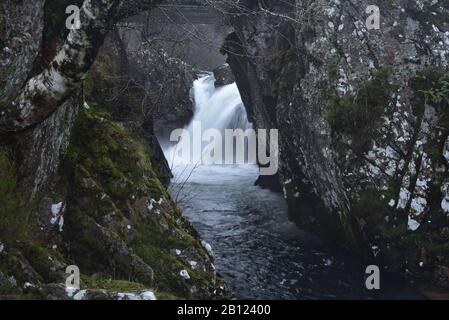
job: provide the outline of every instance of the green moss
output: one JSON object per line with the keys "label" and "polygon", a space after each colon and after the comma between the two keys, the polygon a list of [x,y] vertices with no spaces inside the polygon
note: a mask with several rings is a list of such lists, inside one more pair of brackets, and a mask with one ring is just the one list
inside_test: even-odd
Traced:
{"label": "green moss", "polygon": [[18,243],[16,246],[20,251],[24,257],[30,264],[35,271],[43,278],[46,283],[55,283],[59,282],[63,280],[61,273],[54,269],[54,265],[51,260],[56,260],[60,262],[65,261],[61,254],[56,251],[45,248],[42,244],[36,242],[28,241],[24,241],[26,242]]}
{"label": "green moss", "polygon": [[275,70],[273,71],[272,78],[275,79],[274,86],[277,91],[281,94],[286,93],[284,94],[290,93],[297,81],[298,75],[299,74],[304,71],[301,60],[299,59],[298,54],[296,50],[292,45],[287,48],[279,52],[273,61],[273,66]]}
{"label": "green moss", "polygon": [[129,243],[137,255],[142,258],[145,262],[153,268],[155,275],[156,289],[174,293],[176,296],[184,296],[188,293],[185,281],[178,275],[181,270],[186,269],[186,266],[176,257],[170,252],[170,249],[178,249],[183,250],[194,244],[194,239],[185,233],[182,238],[174,237],[166,233],[161,233],[159,224],[154,219],[146,223],[138,223],[135,235]]}
{"label": "green moss", "polygon": [[65,260],[59,252],[49,249],[39,242],[28,239],[25,240],[17,241],[7,247],[7,256],[0,259],[0,273],[2,273],[8,277],[12,277],[16,280],[21,293],[20,285],[30,281],[30,271],[34,272],[39,276],[36,279],[45,283],[61,283],[66,279],[62,269],[59,270],[55,268],[58,266],[62,267]]}
{"label": "green moss", "polygon": [[109,277],[105,277],[100,274],[95,274],[90,276],[83,274],[81,276],[81,280],[84,288],[89,289],[101,289],[114,292],[128,292],[136,290],[141,290],[146,289],[144,285],[139,283],[123,280],[117,280]]}
{"label": "green moss", "polygon": [[[445,161],[443,157],[443,153],[446,137],[449,130],[449,76],[439,70],[432,68],[418,72],[410,81],[410,86],[414,92],[412,103],[413,111],[419,120],[423,118],[425,106],[428,105],[432,106],[438,114],[438,121],[434,127],[444,135],[436,135],[423,146],[425,152],[429,156],[433,163],[443,164]],[[416,127],[420,126],[421,121],[416,121]],[[439,172],[437,175],[441,175]]]}
{"label": "green moss", "polygon": [[130,292],[137,291],[150,290],[155,291],[155,294],[158,300],[179,300],[180,298],[168,292],[160,291],[159,292],[151,289],[142,284],[130,281],[122,280],[117,280],[109,277],[105,277],[101,274],[94,274],[90,276],[89,275],[81,274],[81,287],[84,289],[100,289],[105,290],[111,292]]}
{"label": "green moss", "polygon": [[[448,265],[449,261],[449,246],[448,241],[440,236],[439,228],[447,223],[445,217],[432,206],[430,214],[428,213],[425,220],[430,220],[432,223],[423,222],[417,231],[409,231],[407,225],[407,215],[388,206],[387,201],[394,197],[392,187],[390,191],[384,191],[384,197],[382,197],[380,192],[374,189],[365,188],[354,201],[353,206],[353,212],[359,221],[364,221],[364,234],[380,249],[380,253],[377,257],[381,263],[389,266],[389,270],[393,272],[402,272],[407,269],[416,275],[420,275],[425,278],[430,276],[433,266],[439,264]],[[435,203],[430,196],[429,201],[439,205],[442,195],[438,195]],[[424,267],[420,267],[419,263],[425,261]]]}
{"label": "green moss", "polygon": [[[123,97],[128,97],[133,86],[129,86],[129,84],[125,83],[122,72],[116,59],[114,52],[109,52],[101,51],[97,56],[93,65],[83,80],[83,91],[86,96],[90,106],[100,105],[101,106],[107,106],[110,113],[119,116],[124,106],[124,102]],[[122,92],[121,96],[117,96],[117,92]],[[127,101],[125,105],[129,105],[129,101]],[[126,92],[122,91],[126,88]]]}
{"label": "green moss", "polygon": [[[97,222],[124,241],[154,272],[154,289],[176,297],[196,298],[196,294],[191,294],[189,284],[178,273],[186,268],[191,276],[191,283],[207,288],[212,276],[206,272],[192,270],[189,265],[170,251],[174,249],[189,249],[206,256],[206,252],[181,216],[179,210],[171,201],[170,196],[161,183],[149,159],[149,147],[131,137],[126,131],[99,108],[92,108],[88,110],[82,110],[75,124],[69,149],[61,171],[66,175],[72,191],[67,207],[65,233],[65,237],[73,239],[70,253],[86,275],[101,272],[101,276],[85,276],[86,286],[126,291],[142,288],[131,275],[118,269],[111,258],[105,255],[91,232],[83,232],[93,223]],[[165,198],[164,206],[160,208],[160,214],[149,213],[145,203],[138,205],[134,201],[159,200]],[[132,225],[132,232],[125,232],[127,223]]]}
{"label": "green moss", "polygon": [[9,154],[6,150],[0,149],[0,241],[10,243],[23,238],[26,232],[27,219],[29,207],[29,202],[25,194],[17,190],[17,180],[15,168]]}
{"label": "green moss", "polygon": [[125,200],[136,194],[138,190],[149,189],[151,196],[158,199],[167,194],[153,170],[146,151],[147,147],[136,141],[118,124],[110,120],[110,116],[102,110],[96,109],[82,111],[76,124],[66,163],[70,170],[80,176],[95,177],[97,181],[111,198]]}
{"label": "green moss", "polygon": [[158,300],[180,300],[180,298],[173,295],[169,293],[163,292],[156,292],[155,294]]}
{"label": "green moss", "polygon": [[[380,69],[372,72],[371,79],[360,81],[356,90],[356,94],[347,94],[343,96],[333,90],[329,95],[325,113],[325,117],[332,129],[333,139],[337,150],[344,151],[351,149],[355,154],[359,156],[368,151],[372,145],[372,141],[380,124],[382,117],[388,108],[395,86],[390,83],[389,78],[389,70],[385,68]],[[351,140],[351,144],[347,144],[348,136]]]}
{"label": "green moss", "polygon": [[411,79],[410,84],[411,88],[415,91],[415,98],[424,103],[414,105],[424,105],[425,102],[431,104],[439,111],[446,111],[449,106],[449,77],[447,74],[432,68],[430,68],[419,72]]}
{"label": "green moss", "polygon": [[4,278],[6,279],[0,279],[0,296],[8,295],[9,296],[17,296],[21,294],[22,292],[13,282],[8,279]]}
{"label": "green moss", "polygon": [[[428,280],[435,265],[448,265],[449,243],[441,234],[441,230],[447,226],[447,219],[441,208],[441,183],[449,178],[448,173],[435,171],[429,184],[429,191],[426,198],[430,206],[429,211],[424,213],[419,230],[413,231],[408,230],[407,221],[407,215],[404,211],[392,208],[386,203],[391,199],[396,199],[399,193],[402,178],[391,181],[388,189],[381,192],[368,186],[361,186],[359,193],[352,203],[353,212],[359,221],[363,221],[363,228],[365,236],[381,250],[377,258],[384,264],[389,266],[389,270],[401,272],[407,269],[416,275],[420,275]],[[415,120],[414,125],[416,133],[420,131],[426,105],[434,107],[438,119],[435,126],[441,133],[429,138],[424,146],[423,150],[435,166],[444,164],[443,151],[449,128],[449,105],[447,100],[448,86],[448,77],[443,73],[434,69],[428,69],[418,73],[410,79],[409,85],[413,92],[411,103]],[[404,168],[408,168],[408,162],[414,159],[407,159]],[[350,136],[351,131],[341,130]],[[411,145],[413,146],[417,137],[415,136]],[[424,262],[423,267],[420,267],[420,262]]]}

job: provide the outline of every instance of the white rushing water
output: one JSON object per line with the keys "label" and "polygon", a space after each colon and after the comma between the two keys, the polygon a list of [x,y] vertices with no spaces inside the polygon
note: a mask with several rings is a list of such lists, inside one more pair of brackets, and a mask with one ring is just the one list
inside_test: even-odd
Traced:
{"label": "white rushing water", "polygon": [[[235,83],[217,88],[214,87],[215,79],[213,75],[208,75],[199,79],[194,82],[194,95],[196,110],[193,121],[201,121],[203,131],[213,128],[222,131],[226,129],[246,129],[252,127],[247,118],[245,109],[238,89]],[[189,125],[188,131],[192,131],[192,125]]]}
{"label": "white rushing water", "polygon": [[[212,129],[220,132],[222,138],[225,137],[225,129],[233,129],[231,130],[241,129],[244,131],[253,127],[248,120],[244,106],[238,89],[235,83],[217,88],[215,88],[215,77],[211,74],[207,74],[194,82],[193,89],[195,105],[195,113],[193,118],[189,125],[185,128],[181,136],[179,143],[166,150],[166,155],[169,160],[175,164],[190,164],[195,165],[207,153],[218,149],[222,150],[223,160],[226,156],[225,152],[233,152],[234,150],[226,150],[223,139],[208,139],[201,141],[204,133]],[[185,140],[189,140],[190,151],[186,152],[180,147]],[[234,158],[234,155],[229,154],[228,157]]]}

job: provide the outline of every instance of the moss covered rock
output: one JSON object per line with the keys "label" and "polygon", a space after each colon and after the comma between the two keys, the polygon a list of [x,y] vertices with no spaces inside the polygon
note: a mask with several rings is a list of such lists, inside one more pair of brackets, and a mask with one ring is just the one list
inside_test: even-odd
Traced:
{"label": "moss covered rock", "polygon": [[[448,89],[449,52],[447,48],[449,27],[449,5],[443,2],[381,1],[377,3],[381,13],[381,30],[368,30],[365,23],[367,2],[362,1],[358,4],[342,1],[314,1],[313,6],[298,1],[294,14],[288,4],[267,0],[263,4],[268,10],[286,15],[286,19],[260,12],[254,14],[255,18],[228,16],[235,30],[223,48],[227,55],[251,121],[259,128],[279,130],[280,159],[278,176],[290,209],[290,217],[300,226],[337,241],[366,257],[368,263],[375,262],[386,270],[395,271],[441,285],[448,282],[440,280],[448,263],[449,186],[447,176],[449,170]],[[254,10],[253,2],[245,2],[245,10]]]}
{"label": "moss covered rock", "polygon": [[[185,220],[154,172],[149,157],[148,147],[132,138],[121,125],[111,120],[106,112],[96,109],[81,112],[75,127],[67,158],[64,162],[62,173],[66,176],[65,183],[70,186],[66,206],[63,236],[67,254],[71,256],[84,274],[89,275],[101,273],[102,277],[131,281],[184,298],[206,298],[219,297],[226,293],[225,286],[213,270],[212,259],[202,247],[198,236]],[[179,273],[186,269],[191,279],[185,279]],[[196,261],[195,268],[189,262]]]}
{"label": "moss covered rock", "polygon": [[[70,298],[97,299],[120,299],[149,298],[144,294],[148,289],[162,299],[208,299],[229,297],[229,292],[221,277],[214,272],[213,259],[203,247],[200,238],[193,228],[183,217],[155,172],[149,157],[150,150],[144,141],[137,140],[106,112],[100,109],[83,109],[76,120],[67,154],[62,162],[58,175],[52,179],[45,193],[30,210],[27,224],[23,220],[17,225],[26,228],[22,237],[17,233],[13,239],[5,236],[1,239],[0,266],[0,296],[11,298],[63,299]],[[15,206],[23,200],[14,189],[15,177],[8,156],[2,152],[0,159],[3,180],[0,187],[4,189],[2,205],[7,209]],[[81,273],[81,290],[69,295],[64,288],[66,276],[65,269],[69,264],[78,266]],[[2,219],[9,219],[7,214]]]}

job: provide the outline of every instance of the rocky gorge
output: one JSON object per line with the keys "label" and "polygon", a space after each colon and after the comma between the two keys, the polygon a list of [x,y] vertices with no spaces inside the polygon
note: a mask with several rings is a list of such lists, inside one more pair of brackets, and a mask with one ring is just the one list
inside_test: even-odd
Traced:
{"label": "rocky gorge", "polygon": [[[79,67],[54,60],[56,54],[66,49],[70,31],[64,28],[68,1],[3,1],[0,10],[2,109],[18,94],[26,81],[44,70],[50,84],[50,96],[41,102],[45,106],[52,104],[57,108],[35,124],[19,130],[2,128],[0,160],[0,298],[5,299],[105,299],[130,300],[221,298],[230,297],[230,293],[220,276],[215,271],[209,245],[200,239],[199,235],[181,213],[166,189],[171,174],[153,131],[153,120],[159,113],[156,107],[175,106],[181,111],[172,110],[179,122],[191,112],[189,89],[193,75],[192,70],[179,59],[172,59],[160,49],[144,47],[132,52],[124,43],[119,27],[109,32],[88,30],[87,36],[95,42],[76,45],[75,51],[89,48],[80,62],[81,77],[72,71]],[[96,13],[98,22],[105,9],[105,22],[110,26],[113,19],[134,14],[139,4],[116,8],[95,1],[101,8],[88,8]],[[81,276],[80,288],[66,287],[66,267],[70,265],[78,266]],[[154,85],[159,85],[173,99],[169,101],[161,96],[147,92]],[[56,87],[52,75],[63,75],[72,80],[63,80],[71,89]],[[150,8],[156,4],[148,0],[143,6]],[[53,93],[62,90],[63,100]],[[44,97],[46,82],[39,93]],[[165,106],[156,103],[156,99],[166,102]],[[138,44],[144,46],[140,37]],[[170,82],[170,91],[165,85]]]}
{"label": "rocky gorge", "polygon": [[[364,1],[318,1],[264,2],[265,8],[255,1],[243,1],[238,8],[228,6],[229,20],[235,31],[229,35],[223,48],[234,74],[250,118],[257,127],[280,129],[280,160],[279,181],[289,206],[290,216],[299,226],[334,239],[382,266],[386,270],[415,276],[442,287],[448,288],[448,233],[447,182],[448,163],[447,154],[448,141],[446,123],[448,102],[447,79],[449,44],[449,5],[442,1],[377,1],[380,11],[380,30],[368,30],[365,22],[370,16],[364,11],[371,3]],[[250,11],[252,18],[245,16]]]}
{"label": "rocky gorge", "polygon": [[[276,175],[253,178],[260,189],[249,185],[254,169],[234,178],[249,191],[242,212],[256,222],[261,211],[276,228],[283,223],[269,210],[288,210],[288,218],[300,228],[333,242],[361,259],[363,265],[378,264],[384,273],[398,275],[417,284],[428,299],[449,291],[449,44],[449,4],[443,1],[376,0],[380,13],[380,29],[368,30],[366,25],[368,1],[311,0],[171,1],[31,1],[4,0],[0,7],[0,299],[103,299],[126,300],[181,299],[228,299],[234,296],[216,266],[210,244],[199,228],[204,212],[222,222],[248,229],[241,241],[251,243],[257,225],[244,225],[240,216],[230,218],[226,208],[240,205],[245,191],[235,192],[232,180],[220,187],[173,180],[173,168],[163,151],[167,133],[187,125],[197,111],[191,90],[194,82],[213,69],[216,90],[236,83],[248,118],[255,129],[279,129],[279,170]],[[204,5],[217,22],[184,24],[172,20],[163,24],[151,14],[166,5]],[[220,210],[209,207],[209,201],[200,202],[201,210],[180,204],[179,195],[194,197],[196,188],[235,195],[231,200],[223,196]],[[280,259],[299,259],[307,257],[297,243],[272,234],[263,234],[257,243],[274,241],[277,254],[285,243],[298,252],[283,255]],[[65,29],[67,5],[81,6],[81,30]],[[81,288],[66,288],[66,267],[76,265],[81,273]],[[219,265],[231,269],[239,260],[224,261],[215,251]],[[207,183],[210,176],[234,177],[203,168]],[[303,278],[295,273],[290,282],[303,285]],[[223,241],[223,253],[234,243]],[[235,237],[224,225],[220,232]],[[245,250],[241,260],[252,261]],[[282,193],[283,199],[263,188]],[[333,260],[324,259],[325,268],[330,266]],[[180,191],[173,193],[173,186],[180,185]],[[259,289],[250,297],[259,298]],[[291,293],[279,297],[298,297]],[[221,241],[219,235],[209,237]]]}

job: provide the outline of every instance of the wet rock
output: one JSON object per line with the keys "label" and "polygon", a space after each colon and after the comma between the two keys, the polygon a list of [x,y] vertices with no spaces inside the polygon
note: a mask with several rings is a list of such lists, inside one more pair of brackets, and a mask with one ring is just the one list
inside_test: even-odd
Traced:
{"label": "wet rock", "polygon": [[[228,53],[228,62],[233,72],[250,120],[258,128],[279,129],[280,161],[278,177],[289,207],[291,219],[301,227],[337,241],[363,255],[373,256],[369,243],[376,243],[380,251],[376,258],[395,271],[400,271],[403,264],[420,254],[422,247],[426,247],[428,262],[437,261],[438,252],[446,252],[448,244],[429,242],[428,232],[436,233],[432,239],[440,239],[442,227],[448,227],[447,221],[441,219],[448,209],[447,159],[442,158],[449,150],[447,123],[441,127],[441,120],[447,118],[447,103],[431,102],[419,93],[423,90],[445,90],[431,84],[447,79],[449,55],[447,48],[449,31],[447,7],[438,5],[439,10],[402,0],[389,7],[380,3],[380,10],[396,13],[382,19],[382,32],[365,29],[366,7],[363,3],[353,6],[341,1],[317,1],[313,8],[299,5],[296,17],[303,21],[322,21],[322,23],[292,23],[287,19],[261,12],[250,19],[233,15],[228,18],[235,31],[229,35],[223,47]],[[291,14],[291,7],[277,1],[266,1],[265,6],[273,12]],[[421,50],[419,45],[407,43],[408,38],[427,39],[430,48],[428,52]],[[417,262],[409,271],[430,280]],[[255,9],[249,0],[241,3],[249,10]],[[365,115],[366,103],[358,100],[363,96],[363,101],[369,101],[369,112]],[[435,15],[441,18],[441,23],[435,23]],[[431,190],[437,190],[438,195],[434,197]],[[369,93],[361,96],[360,91]]]}
{"label": "wet rock", "polygon": [[55,175],[59,167],[61,157],[64,157],[66,151],[69,143],[71,129],[76,117],[79,107],[76,99],[69,99],[54,113],[47,119],[34,128],[24,131],[18,135],[18,153],[23,160],[21,161],[18,174],[22,179],[19,181],[27,188],[32,188],[32,193],[36,194],[43,191],[50,181]]}
{"label": "wet rock", "polygon": [[[99,118],[95,109],[81,110],[81,117],[74,129],[74,133],[68,153],[66,172],[73,190],[72,196],[67,199],[67,209],[64,229],[66,241],[70,244],[72,257],[83,272],[110,274],[125,279],[130,277],[142,285],[153,287],[173,288],[175,296],[188,297],[192,294],[189,290],[189,283],[180,288],[179,284],[180,270],[190,268],[189,260],[206,264],[210,259],[206,252],[198,249],[201,241],[188,223],[183,218],[160,181],[149,160],[149,156],[138,142],[133,139],[125,129],[106,117]],[[214,286],[213,282],[222,283],[221,279],[216,280],[215,272],[198,270],[207,285],[200,286],[196,296],[210,297],[209,285]],[[87,177],[96,188],[82,188]],[[165,247],[162,243],[174,243],[176,247]],[[176,264],[172,263],[174,255],[177,260]],[[87,146],[83,141],[92,141]]]}
{"label": "wet rock", "polygon": [[275,192],[282,192],[282,188],[279,181],[279,177],[276,175],[272,176],[259,176],[255,183],[255,185],[260,187],[263,189],[269,189]]}
{"label": "wet rock", "polygon": [[[160,146],[154,134],[154,115],[170,122],[169,115],[174,114],[177,120],[188,121],[193,114],[190,86],[196,75],[192,67],[180,60],[146,49],[131,58],[117,32],[111,33],[94,66],[83,82],[83,96],[79,95],[81,83],[75,83],[72,93],[52,114],[32,128],[10,135],[1,135],[2,144],[7,140],[17,172],[18,189],[23,192],[23,202],[33,204],[23,237],[16,234],[18,241],[11,241],[2,234],[0,254],[0,283],[3,290],[5,281],[13,280],[14,288],[5,295],[19,297],[24,294],[43,299],[131,299],[151,300],[156,295],[150,291],[136,291],[135,288],[156,287],[165,288],[167,296],[179,298],[204,298],[229,297],[229,291],[220,277],[207,270],[196,270],[191,279],[201,279],[200,283],[183,283],[178,271],[190,268],[189,260],[202,265],[210,264],[211,258],[201,247],[201,240],[193,228],[186,222],[164,186],[169,182],[171,175]],[[37,73],[51,61],[68,34],[63,19],[53,19],[65,5],[44,5],[44,1],[25,2],[1,1],[0,36],[2,40],[0,74],[0,97],[16,93],[26,79]],[[93,287],[67,291],[63,284],[67,262],[78,266],[85,282]],[[133,92],[116,96],[123,88],[119,78],[129,84],[133,79],[145,88],[153,88],[163,82],[170,85],[170,90],[162,90],[165,97],[158,96],[147,97],[148,90],[128,90]],[[143,110],[151,115],[145,118],[142,113],[142,101],[161,110]],[[178,248],[189,256],[174,256],[169,253],[171,248]],[[148,210],[146,199],[154,199],[153,210]],[[198,289],[191,291],[191,285],[196,285]],[[123,280],[133,278],[136,283]]]}
{"label": "wet rock", "polygon": [[235,78],[233,74],[232,70],[229,65],[227,63],[220,66],[213,70],[214,75],[216,80],[215,83],[215,87],[218,87],[231,84],[235,82]]}
{"label": "wet rock", "polygon": [[15,90],[19,89],[23,82],[27,77],[39,52],[40,46],[42,42],[42,32],[44,28],[44,0],[38,0],[31,2],[21,2],[6,0],[0,4],[0,10],[2,17],[0,29],[0,37],[2,40],[2,50],[0,50],[0,69],[8,71],[0,73],[0,96],[11,94]]}
{"label": "wet rock", "polygon": [[71,300],[71,297],[67,292],[65,285],[61,284],[45,284],[38,288],[35,292],[41,299],[48,300]]}
{"label": "wet rock", "polygon": [[137,290],[129,292],[120,292],[111,290],[97,289],[78,289],[70,287],[66,287],[64,284],[58,283],[52,283],[50,284],[46,284],[39,287],[34,287],[26,292],[31,296],[39,299],[50,300],[157,300],[156,296],[153,291],[145,290]]}
{"label": "wet rock", "polygon": [[23,255],[21,252],[15,249],[13,249],[8,252],[4,252],[1,257],[2,261],[7,265],[9,270],[13,270],[13,273],[9,276],[13,276],[16,282],[19,286],[27,282],[30,282],[35,284],[39,284],[43,282],[42,276],[38,274],[27,259]]}
{"label": "wet rock", "polygon": [[11,298],[15,292],[16,293],[19,290],[17,282],[13,276],[8,277],[0,271],[0,300]]}
{"label": "wet rock", "polygon": [[449,267],[445,266],[439,266],[436,269],[435,273],[434,271],[434,283],[438,286],[445,289],[449,289]]}
{"label": "wet rock", "polygon": [[[109,260],[114,261],[115,268],[123,275],[131,275],[139,282],[149,285],[153,285],[154,273],[152,268],[145,263],[137,256],[136,256],[123,240],[118,237],[106,228],[96,223],[87,217],[79,217],[84,221],[77,221],[82,227],[81,233],[77,236],[87,239],[95,239],[97,242],[96,247],[74,249],[73,253],[77,256],[82,253],[78,250],[95,250],[97,257],[95,258],[89,254],[89,259],[92,259],[89,264],[95,263],[95,260],[105,262]],[[76,246],[77,242],[75,238],[73,241]],[[84,260],[86,264],[88,261]]]}
{"label": "wet rock", "polygon": [[444,227],[443,229],[442,227],[441,234],[440,232],[442,238],[448,240],[449,240],[449,227]]}

